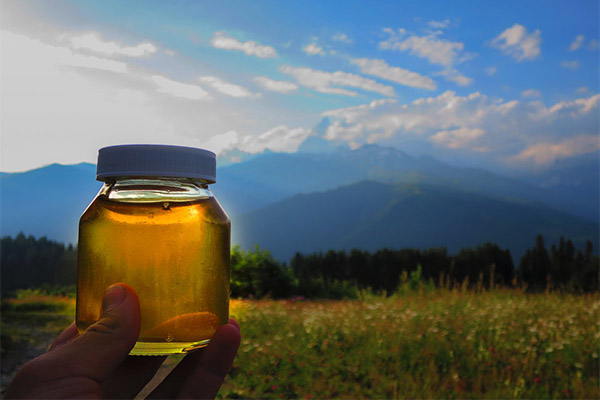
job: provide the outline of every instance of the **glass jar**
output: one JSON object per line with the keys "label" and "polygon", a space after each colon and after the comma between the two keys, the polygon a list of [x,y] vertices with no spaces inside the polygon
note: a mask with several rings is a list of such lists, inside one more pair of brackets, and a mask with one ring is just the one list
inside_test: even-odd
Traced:
{"label": "glass jar", "polygon": [[76,324],[80,333],[100,318],[103,293],[110,285],[121,282],[130,285],[138,295],[141,311],[141,328],[138,340],[130,355],[161,355],[186,352],[205,346],[219,326],[228,322],[229,312],[230,252],[230,220],[207,185],[215,182],[216,163],[214,154],[205,150],[173,146],[143,145],[105,147],[99,151],[97,179],[106,183],[82,215],[79,226]]}

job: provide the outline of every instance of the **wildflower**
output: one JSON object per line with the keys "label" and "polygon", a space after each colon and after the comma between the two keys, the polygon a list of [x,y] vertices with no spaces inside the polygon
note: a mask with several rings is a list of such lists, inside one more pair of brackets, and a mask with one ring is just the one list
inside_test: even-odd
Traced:
{"label": "wildflower", "polygon": [[540,381],[539,377],[535,377],[534,380],[535,383],[539,383]]}
{"label": "wildflower", "polygon": [[274,391],[278,389],[278,385],[272,385],[272,390]]}
{"label": "wildflower", "polygon": [[305,397],[305,399],[309,400],[311,397],[310,393],[309,395],[308,393]]}

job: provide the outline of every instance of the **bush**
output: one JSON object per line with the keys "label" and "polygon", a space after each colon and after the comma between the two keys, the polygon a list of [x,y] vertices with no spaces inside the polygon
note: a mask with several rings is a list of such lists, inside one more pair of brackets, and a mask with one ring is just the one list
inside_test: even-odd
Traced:
{"label": "bush", "polygon": [[259,298],[266,297],[278,298],[291,297],[295,291],[295,280],[292,272],[286,267],[275,260],[268,251],[260,249],[257,245],[253,251],[244,251],[238,246],[234,246],[231,255],[231,293],[232,297],[255,297]]}

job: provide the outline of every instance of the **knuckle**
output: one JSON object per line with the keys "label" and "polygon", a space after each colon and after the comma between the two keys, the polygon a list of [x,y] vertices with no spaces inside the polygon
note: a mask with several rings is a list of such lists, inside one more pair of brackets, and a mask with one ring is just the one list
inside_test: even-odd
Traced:
{"label": "knuckle", "polygon": [[102,335],[109,334],[114,334],[114,332],[119,330],[120,324],[118,320],[114,318],[103,318],[98,321],[89,327],[87,331],[93,334],[98,334]]}

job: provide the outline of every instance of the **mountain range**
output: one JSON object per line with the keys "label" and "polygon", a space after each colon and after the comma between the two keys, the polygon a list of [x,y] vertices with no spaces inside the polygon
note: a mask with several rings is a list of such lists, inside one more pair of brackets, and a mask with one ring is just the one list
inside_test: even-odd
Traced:
{"label": "mountain range", "polygon": [[289,259],[297,252],[304,253],[316,251],[362,249],[373,251],[382,248],[413,248],[447,247],[452,254],[464,247],[474,247],[489,241],[509,249],[517,261],[527,249],[532,247],[536,236],[541,233],[549,243],[555,242],[562,236],[572,239],[578,248],[583,248],[586,239],[598,244],[598,224],[581,219],[541,204],[497,198],[446,187],[420,184],[388,184],[377,182],[365,181],[321,193],[303,194],[297,195],[240,217],[237,221],[242,229],[237,240],[246,249],[257,243],[271,251],[274,256],[281,259]]}
{"label": "mountain range", "polygon": [[[580,241],[588,239],[598,242],[598,179],[597,158],[590,158],[588,163],[568,165],[531,177],[511,178],[479,169],[452,166],[430,157],[412,157],[397,149],[367,145],[355,150],[339,149],[327,152],[269,153],[254,156],[246,161],[219,167],[213,191],[232,219],[233,242],[249,247],[256,243],[272,252],[277,258],[288,259],[296,251],[306,252],[357,247],[372,250],[385,246],[397,248],[406,247],[446,246],[452,251],[491,240],[511,249],[517,256],[532,243],[537,233],[545,234],[551,242],[562,235]],[[78,218],[102,185],[95,180],[94,164],[83,163],[75,165],[52,165],[21,173],[0,173],[0,235],[15,235],[20,232],[71,243],[76,243]]]}

